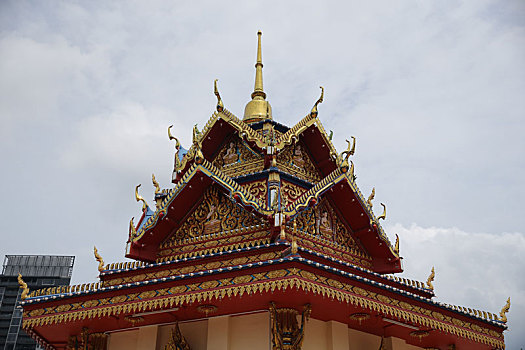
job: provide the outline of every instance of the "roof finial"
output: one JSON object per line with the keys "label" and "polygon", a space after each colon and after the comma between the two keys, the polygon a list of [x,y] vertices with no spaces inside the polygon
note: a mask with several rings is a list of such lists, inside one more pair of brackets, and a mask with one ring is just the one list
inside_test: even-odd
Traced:
{"label": "roof finial", "polygon": [[257,58],[255,66],[256,71],[254,91],[251,95],[252,100],[246,105],[243,120],[248,123],[272,118],[271,106],[266,100],[266,94],[263,89],[263,81],[262,70],[263,66],[262,59],[262,49],[261,40],[262,32],[258,31],[257,36],[258,34]]}
{"label": "roof finial", "polygon": [[261,96],[264,100],[266,97],[266,95],[263,90],[263,86],[262,67],[263,69],[262,57],[261,40],[262,32],[259,30],[257,34],[258,36],[257,59],[255,66],[256,70],[255,84],[254,91],[251,96],[253,100],[256,96]]}

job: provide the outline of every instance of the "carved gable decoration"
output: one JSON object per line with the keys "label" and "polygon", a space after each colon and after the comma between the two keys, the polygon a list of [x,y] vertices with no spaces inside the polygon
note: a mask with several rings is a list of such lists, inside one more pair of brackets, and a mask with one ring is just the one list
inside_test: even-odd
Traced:
{"label": "carved gable decoration", "polygon": [[240,185],[245,189],[245,190],[255,197],[261,200],[261,201],[265,202],[267,197],[267,189],[268,189],[266,180],[256,180],[256,181],[244,183]]}
{"label": "carved gable decoration", "polygon": [[319,172],[310,158],[307,151],[302,142],[296,143],[286,147],[277,154],[277,159],[278,167],[281,168],[287,172],[309,182],[317,182],[321,180]]}
{"label": "carved gable decoration", "polygon": [[213,162],[213,164],[223,171],[227,176],[237,176],[249,173],[251,173],[263,170],[264,161],[263,157],[251,149],[240,139],[236,136],[231,136],[224,144],[222,148],[218,153]]}
{"label": "carved gable decoration", "polygon": [[293,202],[305,192],[308,190],[305,188],[284,180],[281,180],[281,196],[283,204],[286,208],[289,204]]}
{"label": "carved gable decoration", "polygon": [[210,187],[205,193],[201,202],[174,234],[168,240],[168,242],[210,234],[248,227],[263,223],[263,221],[234,202],[216,188]]}
{"label": "carved gable decoration", "polygon": [[[298,215],[294,221],[297,221],[297,230],[301,233],[320,238],[346,247],[356,251],[361,251],[361,249],[355,241],[344,223],[339,218],[336,212],[329,201],[324,197],[317,206],[305,210]],[[288,226],[293,227],[293,221]]]}

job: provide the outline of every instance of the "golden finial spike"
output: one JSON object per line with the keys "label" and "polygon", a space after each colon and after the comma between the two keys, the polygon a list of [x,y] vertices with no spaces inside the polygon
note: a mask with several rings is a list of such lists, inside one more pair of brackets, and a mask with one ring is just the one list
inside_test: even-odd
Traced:
{"label": "golden finial spike", "polygon": [[373,205],[372,201],[375,197],[375,188],[374,186],[370,195],[367,200],[367,203],[370,209],[372,209]]}
{"label": "golden finial spike", "polygon": [[427,287],[432,291],[434,290],[434,285],[433,287],[432,281],[434,281],[435,277],[435,270],[432,266],[431,273],[428,278],[426,282]]}
{"label": "golden finial spike", "polygon": [[349,171],[350,175],[349,174],[350,178],[351,179],[353,180],[354,176],[354,173],[355,169],[353,161],[351,161],[350,172]]}
{"label": "golden finial spike", "polygon": [[503,322],[503,323],[507,323],[507,318],[506,314],[510,309],[510,305],[511,305],[510,301],[510,297],[509,297],[506,302],[506,303],[503,308],[502,308],[500,312],[500,316],[499,320]]}
{"label": "golden finial spike", "polygon": [[155,188],[155,194],[159,194],[161,191],[159,184],[156,180],[155,176],[156,175],[152,174],[152,182]]}
{"label": "golden finial spike", "polygon": [[217,99],[217,104],[216,108],[218,112],[219,112],[223,111],[224,107],[221,97],[218,90],[217,83],[218,79],[215,79],[214,84],[214,94],[216,95]]}
{"label": "golden finial spike", "polygon": [[135,197],[137,202],[142,201],[143,204],[142,209],[144,211],[146,211],[148,207],[148,206],[146,202],[143,197],[139,195],[138,190],[138,188],[142,185],[140,184],[136,186],[135,191]]}
{"label": "golden finial spike", "polygon": [[399,238],[399,237],[396,233],[396,239],[394,251],[398,256],[399,254],[399,243],[400,245]]}
{"label": "golden finial spike", "polygon": [[98,271],[101,272],[104,270],[104,262],[100,254],[99,254],[97,249],[95,245],[94,248],[94,255],[96,260],[99,264],[98,267]]}
{"label": "golden finial spike", "polygon": [[262,49],[261,40],[262,32],[258,30],[257,36],[258,35],[257,59],[255,66],[256,68],[256,75],[255,82],[254,91],[252,94],[252,99],[257,96],[261,96],[263,99],[267,97],[263,90],[263,81],[262,70],[263,66],[262,59]]}
{"label": "golden finial spike", "polygon": [[312,117],[316,117],[318,114],[318,107],[317,109],[318,104],[322,103],[324,99],[324,89],[321,85],[320,87],[321,91],[321,95],[319,99],[317,100],[312,109],[310,115],[311,113]]}
{"label": "golden finial spike", "polygon": [[380,203],[382,207],[383,205],[383,213],[378,217],[377,218],[378,220],[381,219],[385,220],[386,218],[386,205],[382,203]]}
{"label": "golden finial spike", "polygon": [[25,300],[27,297],[29,293],[29,289],[27,285],[28,284],[24,282],[22,278],[22,276],[19,272],[18,276],[18,280],[19,288],[22,289],[21,298],[21,300]]}

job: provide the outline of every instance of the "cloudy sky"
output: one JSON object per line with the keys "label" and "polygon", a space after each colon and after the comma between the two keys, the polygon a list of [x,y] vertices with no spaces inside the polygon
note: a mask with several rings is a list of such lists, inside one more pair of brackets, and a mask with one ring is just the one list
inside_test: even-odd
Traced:
{"label": "cloudy sky", "polygon": [[525,2],[518,0],[339,2],[300,1],[278,2],[181,1],[75,2],[32,2],[0,1],[0,218],[2,222],[0,254],[72,254],[77,256],[73,279],[75,283],[95,281],[97,272],[91,249],[95,244],[107,262],[122,261],[129,219],[140,214],[141,205],[134,201],[133,187],[142,182],[142,194],[152,202],[151,173],[155,173],[162,186],[169,188],[174,147],[165,134],[169,124],[186,147],[190,144],[192,123],[205,124],[214,109],[213,80],[217,78],[225,106],[240,118],[253,90],[256,32],[263,30],[264,85],[276,120],[291,126],[307,114],[319,95],[319,85],[325,86],[325,101],[318,109],[326,130],[334,130],[334,144],[342,152],[347,137],[357,136],[357,151],[354,158],[358,185],[366,195],[376,186],[376,200],[388,205],[388,217],[384,225],[391,239],[400,235],[406,277],[425,280],[432,266],[436,266],[436,293],[439,300],[498,313],[509,295],[512,299],[507,336],[508,349],[525,348],[525,336],[518,331],[525,328],[525,234],[522,205],[525,192]]}

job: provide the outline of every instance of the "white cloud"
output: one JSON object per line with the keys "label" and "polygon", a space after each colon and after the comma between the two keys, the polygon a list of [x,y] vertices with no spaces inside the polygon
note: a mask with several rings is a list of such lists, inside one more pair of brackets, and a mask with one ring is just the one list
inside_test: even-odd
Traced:
{"label": "white cloud", "polygon": [[525,264],[523,257],[525,253],[525,235],[521,233],[508,233],[494,234],[465,232],[455,228],[422,227],[415,224],[408,227],[398,224],[387,226],[387,232],[398,234],[400,238],[400,251],[404,259],[404,277],[425,281],[430,273],[431,267],[435,266],[436,276],[434,286],[437,300],[448,303],[491,312],[498,314],[510,295],[512,305],[508,317],[509,330],[506,336],[511,342],[507,344],[509,348],[517,348],[525,343],[525,335],[519,332],[525,328],[525,321],[522,316],[525,312],[525,282],[523,275]]}

